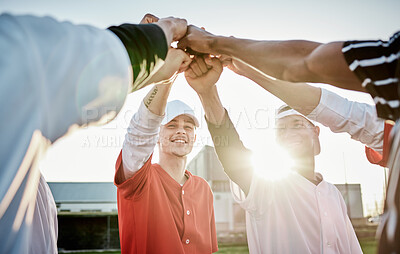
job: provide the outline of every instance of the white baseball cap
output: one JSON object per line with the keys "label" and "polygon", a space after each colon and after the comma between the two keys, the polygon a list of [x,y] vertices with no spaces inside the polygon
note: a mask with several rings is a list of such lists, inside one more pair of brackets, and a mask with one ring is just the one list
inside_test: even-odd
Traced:
{"label": "white baseball cap", "polygon": [[194,110],[189,106],[183,102],[179,100],[175,100],[167,103],[166,109],[165,111],[165,115],[161,123],[163,125],[167,124],[168,123],[176,117],[180,115],[185,115],[191,117],[194,122],[196,127],[199,127],[199,122],[194,113]]}
{"label": "white baseball cap", "polygon": [[283,104],[277,111],[276,115],[276,119],[280,119],[285,117],[288,116],[296,115],[300,116],[304,118],[314,125],[315,125],[315,123],[304,115],[295,110],[289,106],[285,104]]}
{"label": "white baseball cap", "polygon": [[[285,104],[280,107],[279,108],[276,114],[276,120],[289,116],[297,115],[302,117],[306,119],[308,121],[314,126],[316,126],[315,123],[304,115],[295,110],[289,106]],[[315,141],[314,146],[314,154],[317,155],[320,153],[320,142],[318,137]]]}

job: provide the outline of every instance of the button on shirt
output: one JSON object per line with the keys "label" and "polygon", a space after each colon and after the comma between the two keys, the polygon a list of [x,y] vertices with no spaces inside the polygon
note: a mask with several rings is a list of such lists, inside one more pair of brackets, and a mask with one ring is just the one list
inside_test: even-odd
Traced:
{"label": "button on shirt", "polygon": [[[246,212],[247,233],[250,253],[362,253],[361,249],[350,221],[347,215],[347,210],[342,195],[335,186],[323,180],[317,186],[297,173],[292,173],[287,178],[274,182],[257,176],[253,177],[249,193],[247,198],[235,183],[231,182],[231,188],[235,199]],[[322,179],[322,175],[318,174],[318,178]]]}

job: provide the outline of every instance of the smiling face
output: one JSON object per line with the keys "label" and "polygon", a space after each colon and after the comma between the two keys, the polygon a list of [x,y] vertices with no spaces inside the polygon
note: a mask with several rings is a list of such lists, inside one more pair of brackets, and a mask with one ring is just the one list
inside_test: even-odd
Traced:
{"label": "smiling face", "polygon": [[291,115],[278,119],[276,125],[276,132],[277,142],[283,147],[291,154],[296,157],[300,157],[310,155],[316,156],[320,151],[319,137],[319,127],[314,125],[303,117],[298,115]]}
{"label": "smiling face", "polygon": [[192,118],[186,115],[179,115],[166,124],[161,126],[159,137],[159,145],[160,153],[166,153],[174,155],[179,157],[183,157],[190,153],[193,147],[194,142],[196,137],[195,134],[195,124]]}

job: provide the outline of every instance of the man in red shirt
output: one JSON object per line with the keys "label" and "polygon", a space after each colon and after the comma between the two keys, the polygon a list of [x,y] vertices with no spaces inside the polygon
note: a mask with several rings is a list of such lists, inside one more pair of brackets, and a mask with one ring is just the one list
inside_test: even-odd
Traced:
{"label": "man in red shirt", "polygon": [[[159,72],[165,76],[161,80],[171,77],[168,81],[161,84],[156,84],[143,100],[138,111],[131,120],[122,149],[116,164],[115,184],[118,188],[118,209],[121,249],[121,253],[171,253],[175,254],[184,253],[211,253],[218,251],[216,235],[212,192],[208,184],[204,179],[193,175],[185,169],[188,155],[191,151],[195,140],[195,129],[199,125],[192,109],[181,101],[172,101],[166,106],[169,93],[177,72],[185,70],[191,61],[188,55],[179,49],[170,49],[165,64]],[[159,147],[159,164],[151,164],[152,154],[157,143]]]}

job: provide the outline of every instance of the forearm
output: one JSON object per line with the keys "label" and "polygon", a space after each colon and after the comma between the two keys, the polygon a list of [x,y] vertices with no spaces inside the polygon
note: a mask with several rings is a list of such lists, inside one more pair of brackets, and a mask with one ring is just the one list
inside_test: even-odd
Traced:
{"label": "forearm", "polygon": [[168,79],[165,79],[165,77],[162,72],[163,68],[165,68],[167,64],[166,62],[157,72],[156,72],[147,80],[144,82],[143,86],[146,86],[152,84],[158,85],[159,84],[161,85],[166,84],[173,83],[175,79],[178,76],[176,75],[178,74],[174,75]]}
{"label": "forearm", "polygon": [[149,158],[153,152],[157,142],[160,125],[163,117],[152,113],[146,107],[143,102],[142,102],[137,113],[132,118],[126,134],[122,150],[122,160],[125,179],[132,177],[134,173],[140,169]]}
{"label": "forearm", "polygon": [[300,40],[284,41],[259,41],[217,36],[210,42],[211,51],[215,54],[222,54],[231,56],[239,59],[253,66],[263,72],[278,79],[293,82],[327,83],[341,88],[359,91],[364,91],[360,81],[354,73],[350,70],[341,50],[344,42],[334,42],[323,44],[316,42]]}
{"label": "forearm", "polygon": [[143,100],[144,104],[149,110],[151,112],[156,115],[163,116],[165,111],[166,106],[170,91],[172,86],[172,82],[165,82],[167,83],[154,85],[154,86],[145,97]]}
{"label": "forearm", "polygon": [[220,125],[224,119],[225,114],[225,110],[223,107],[218,94],[216,85],[215,87],[214,85],[209,91],[202,94],[198,94],[203,106],[205,113],[206,118],[208,122],[213,124],[216,125]]}
{"label": "forearm", "polygon": [[158,139],[159,128],[164,115],[165,109],[172,83],[155,85],[148,93],[141,104],[139,109],[132,119],[126,135],[122,151],[122,157],[124,170],[124,174],[126,179],[130,178],[133,174],[143,166],[153,152]]}
{"label": "forearm", "polygon": [[215,125],[208,121],[207,122],[209,131],[212,137],[217,155],[225,171],[231,180],[238,184],[243,191],[247,194],[250,188],[251,181],[253,174],[253,168],[251,162],[251,152],[243,144],[226,111],[225,112],[224,117],[220,125]]}
{"label": "forearm", "polygon": [[154,23],[156,25],[160,27],[163,31],[166,39],[167,45],[171,45],[171,42],[172,44],[174,34],[172,30],[173,29],[173,25],[169,22],[164,22],[166,21],[162,22]]}
{"label": "forearm", "polygon": [[211,45],[213,53],[227,55],[238,58],[265,73],[278,79],[285,80],[290,78],[287,74],[290,66],[297,65],[302,62],[308,56],[321,44],[319,43],[307,41],[261,41],[218,36],[213,41]]}
{"label": "forearm", "polygon": [[377,117],[376,110],[374,106],[368,104],[350,101],[330,91],[323,89],[321,95],[321,100],[318,106],[307,116],[311,119],[317,121],[330,128],[334,133],[346,132],[350,135],[352,139],[359,141],[364,144],[379,152],[382,151],[384,132],[384,120]]}
{"label": "forearm", "polygon": [[313,111],[317,106],[320,100],[321,94],[321,89],[310,85],[305,83],[295,83],[278,80],[279,79],[274,80],[254,71],[249,71],[244,75],[256,83],[264,89],[274,95],[299,112],[305,115],[307,115]]}

